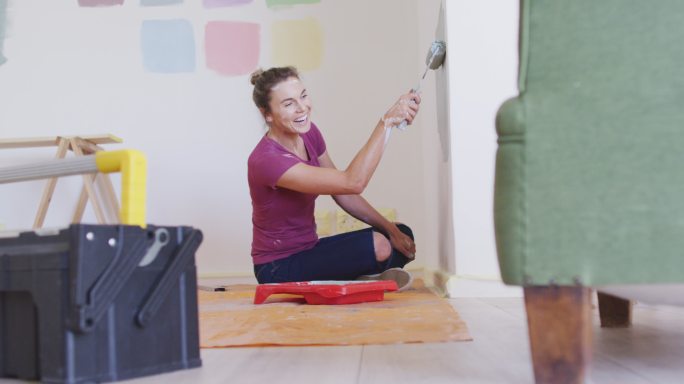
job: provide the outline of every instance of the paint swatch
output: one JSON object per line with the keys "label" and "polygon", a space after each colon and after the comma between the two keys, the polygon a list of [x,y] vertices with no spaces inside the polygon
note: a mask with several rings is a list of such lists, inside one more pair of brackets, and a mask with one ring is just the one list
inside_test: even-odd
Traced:
{"label": "paint swatch", "polygon": [[260,25],[255,23],[219,21],[208,22],[205,28],[205,50],[207,67],[223,75],[235,76],[247,74],[253,71],[258,64],[260,47]]}
{"label": "paint swatch", "polygon": [[195,70],[195,49],[193,29],[191,23],[186,20],[180,19],[178,20],[149,20],[143,21],[141,32],[141,43],[144,67],[148,71],[158,73],[180,73],[191,72]]}
{"label": "paint swatch", "polygon": [[250,3],[254,0],[203,0],[203,4],[205,8],[215,8],[222,7],[237,6]]}
{"label": "paint swatch", "polygon": [[183,3],[183,0],[140,0],[141,7],[142,6],[159,6],[174,5]]}
{"label": "paint swatch", "polygon": [[272,57],[273,63],[278,66],[286,66],[291,65],[296,67],[301,70],[309,70],[318,68],[321,64],[323,55],[323,40],[321,27],[315,19],[311,18],[306,19],[279,21],[274,22],[272,26],[272,44],[273,48]]}
{"label": "paint swatch", "polygon": [[266,0],[267,7],[271,8],[275,7],[284,6],[289,6],[303,4],[307,4],[320,3],[320,0]]}
{"label": "paint swatch", "polygon": [[78,0],[78,2],[79,6],[84,7],[94,7],[107,6],[122,5],[124,2],[124,0]]}
{"label": "paint swatch", "polygon": [[7,0],[0,0],[0,66],[7,61],[3,54],[4,38],[6,19],[6,14]]}

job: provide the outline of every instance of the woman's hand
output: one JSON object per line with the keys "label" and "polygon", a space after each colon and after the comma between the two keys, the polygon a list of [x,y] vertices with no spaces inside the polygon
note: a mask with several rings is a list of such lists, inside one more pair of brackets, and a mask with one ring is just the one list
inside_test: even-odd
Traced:
{"label": "woman's hand", "polygon": [[408,93],[401,96],[397,102],[386,112],[382,119],[386,127],[389,127],[401,124],[402,121],[406,120],[407,124],[411,124],[418,112],[421,99],[419,94],[412,90]]}
{"label": "woman's hand", "polygon": [[396,249],[407,257],[408,259],[413,260],[415,256],[416,249],[414,241],[409,236],[405,234],[394,224],[393,224],[388,234],[390,242],[393,248]]}

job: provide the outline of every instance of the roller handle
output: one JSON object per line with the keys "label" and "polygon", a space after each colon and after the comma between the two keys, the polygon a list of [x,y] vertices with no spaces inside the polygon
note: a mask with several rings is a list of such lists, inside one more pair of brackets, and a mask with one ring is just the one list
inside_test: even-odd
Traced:
{"label": "roller handle", "polygon": [[[403,131],[405,131],[407,127],[408,123],[407,120],[403,120],[400,124],[396,126],[399,129]],[[411,89],[411,92],[416,93],[414,92],[419,92],[422,82],[422,78],[421,80],[418,85],[418,86]]]}

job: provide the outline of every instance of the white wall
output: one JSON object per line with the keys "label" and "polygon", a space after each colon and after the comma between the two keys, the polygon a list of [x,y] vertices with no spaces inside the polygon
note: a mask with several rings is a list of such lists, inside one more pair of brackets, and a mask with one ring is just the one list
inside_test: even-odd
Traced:
{"label": "white wall", "polygon": [[500,280],[493,229],[493,191],[496,144],[495,119],[496,112],[503,101],[517,94],[517,82],[518,2],[509,0],[449,0],[447,4],[447,15],[450,104],[450,121],[453,191],[453,214],[455,250],[455,272],[457,277],[466,278]]}
{"label": "white wall", "polygon": [[[252,21],[262,23],[262,45],[259,66],[271,67],[269,22],[314,16],[322,27],[325,47],[322,67],[302,73],[314,101],[314,119],[326,137],[330,152],[337,165],[344,168],[367,138],[373,126],[400,93],[415,85],[423,68],[425,53],[433,39],[439,1],[411,0],[339,0],[273,10],[258,0],[247,6],[210,10],[202,9],[201,2],[187,0],[180,6],[141,8],[138,1],[128,0],[123,6],[91,9],[78,8],[77,1],[9,0],[4,54],[9,60],[0,67],[0,138],[84,134],[111,133],[124,138],[124,145],[108,145],[107,149],[136,148],[149,155],[148,222],[167,225],[193,225],[205,231],[205,241],[197,254],[200,275],[250,275],[251,209],[246,178],[246,157],[264,132],[261,118],[253,106],[247,76],[225,77],[204,68],[203,25],[210,20]],[[414,267],[439,268],[439,250],[434,213],[440,210],[434,198],[434,183],[440,176],[429,155],[436,140],[434,98],[426,94],[434,85],[427,84],[424,111],[415,125],[405,132],[393,135],[385,156],[365,195],[376,206],[397,208],[398,219],[412,225],[418,237],[419,256]],[[198,61],[194,73],[165,75],[145,72],[141,60],[140,27],[143,19],[188,19],[194,27]],[[8,229],[30,229],[44,181],[0,185],[0,221]],[[67,226],[80,188],[79,176],[61,179],[45,224],[49,226]],[[53,158],[54,149],[0,151],[0,165]],[[318,208],[332,208],[331,199],[320,198]],[[94,222],[93,214],[89,212],[85,221]]]}
{"label": "white wall", "polygon": [[[434,262],[426,265],[428,274],[433,271],[449,274],[454,273],[454,244],[452,214],[451,177],[451,157],[449,145],[449,94],[448,90],[449,60],[445,60],[439,68],[428,72],[422,86],[421,129],[423,136],[423,152],[424,182],[426,195],[425,208],[425,216],[431,218],[427,223],[427,232],[430,237],[428,241],[422,243],[421,249],[428,249],[428,254],[437,256]],[[425,26],[419,31],[421,44],[420,64],[424,69],[426,56],[432,42],[436,40],[446,41],[445,1],[441,1],[439,8],[421,7],[418,12],[419,20]]]}
{"label": "white wall", "polygon": [[[399,93],[415,85],[423,69],[426,51],[434,38],[440,0],[342,0],[271,10],[258,0],[247,6],[210,10],[203,9],[199,1],[186,1],[180,6],[140,8],[138,1],[126,1],[123,7],[83,9],[74,1],[9,0],[4,52],[9,61],[0,67],[0,137],[112,133],[125,139],[125,146],[109,145],[109,149],[128,147],[143,150],[149,156],[149,223],[193,225],[204,230],[206,239],[197,256],[201,274],[250,275],[251,210],[246,179],[246,157],[264,132],[262,120],[253,105],[247,76],[224,77],[204,68],[202,25],[211,20],[249,21],[262,23],[262,45],[259,66],[271,66],[269,25],[272,21],[308,17],[317,19],[323,31],[325,49],[321,68],[302,73],[314,100],[314,118],[326,136],[333,159],[343,168],[367,138],[373,125]],[[493,173],[496,144],[494,117],[499,104],[516,93],[518,2],[507,0],[445,0],[448,53],[445,68],[429,74],[423,88],[423,107],[417,123],[406,132],[394,134],[384,158],[365,195],[376,206],[396,208],[400,220],[412,225],[418,237],[418,259],[412,266],[440,270],[459,277],[498,279],[492,220]],[[166,75],[144,72],[141,59],[140,26],[143,20],[184,18],[194,24],[198,64],[194,73]],[[28,182],[0,186],[0,221],[7,228],[30,228],[44,182]],[[81,186],[78,176],[60,181],[45,226],[66,226]],[[434,78],[447,78],[450,96],[450,158],[441,157]],[[53,149],[0,151],[0,164],[11,164],[53,157]],[[319,198],[318,208],[333,209],[330,198]],[[453,203],[453,231],[446,213]]]}

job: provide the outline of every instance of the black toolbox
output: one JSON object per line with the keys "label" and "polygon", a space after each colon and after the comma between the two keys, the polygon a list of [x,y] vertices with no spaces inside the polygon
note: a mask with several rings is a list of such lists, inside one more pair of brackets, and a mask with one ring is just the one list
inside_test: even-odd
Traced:
{"label": "black toolbox", "polygon": [[47,383],[71,383],[111,381],[200,366],[195,253],[202,241],[202,232],[190,227],[181,227],[75,224],[65,229],[51,232],[24,232],[13,236],[0,238],[0,377],[40,380]]}

